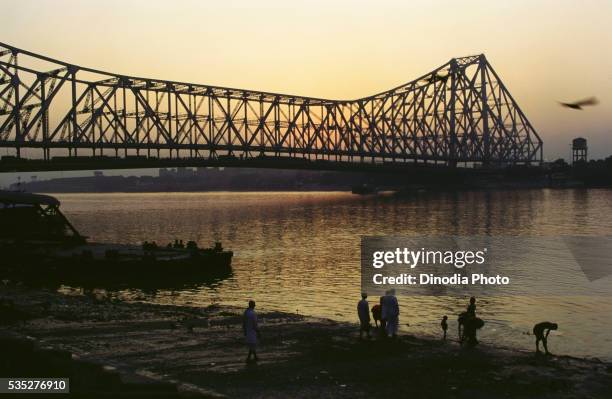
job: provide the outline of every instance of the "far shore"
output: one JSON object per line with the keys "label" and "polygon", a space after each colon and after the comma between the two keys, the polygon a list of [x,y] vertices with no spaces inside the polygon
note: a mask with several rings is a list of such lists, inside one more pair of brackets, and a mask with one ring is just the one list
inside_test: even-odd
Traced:
{"label": "far shore", "polygon": [[[178,396],[266,398],[324,397],[367,398],[381,397],[442,398],[573,398],[578,397],[605,398],[612,392],[612,364],[596,360],[562,356],[538,356],[533,353],[481,344],[474,349],[462,348],[456,343],[404,334],[394,341],[377,339],[359,341],[358,325],[279,312],[259,312],[262,340],[259,346],[260,361],[256,364],[246,364],[246,349],[241,329],[242,309],[226,306],[212,305],[205,308],[125,302],[94,295],[68,296],[49,290],[35,290],[18,287],[0,286],[0,340],[6,343],[8,339],[30,339],[38,347],[69,354],[71,362],[98,365],[102,371],[119,375],[124,384],[118,386],[120,390],[131,386],[126,381],[154,381],[151,389],[172,386]],[[78,381],[74,374],[70,383],[81,394],[103,394],[105,387]],[[10,372],[10,361],[5,360],[3,373]]]}

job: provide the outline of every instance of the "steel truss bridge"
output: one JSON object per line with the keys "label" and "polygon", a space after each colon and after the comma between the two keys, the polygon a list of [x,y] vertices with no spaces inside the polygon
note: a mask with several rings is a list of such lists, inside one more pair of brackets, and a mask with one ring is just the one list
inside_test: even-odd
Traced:
{"label": "steel truss bridge", "polygon": [[490,165],[539,164],[542,160],[542,141],[497,74],[483,55],[456,58],[412,81],[385,92],[355,100],[332,100],[127,76],[74,65],[0,43],[0,146],[4,152],[2,162],[30,158],[42,163],[87,157],[109,163],[117,159],[164,159],[206,161],[259,160],[279,160],[278,165],[286,166],[295,161],[307,168],[309,163],[326,162],[347,165],[391,165],[438,164],[453,166],[462,163]]}

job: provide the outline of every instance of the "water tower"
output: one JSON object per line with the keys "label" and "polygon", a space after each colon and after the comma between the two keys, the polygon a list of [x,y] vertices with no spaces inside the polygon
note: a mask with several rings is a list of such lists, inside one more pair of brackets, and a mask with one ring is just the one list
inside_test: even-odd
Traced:
{"label": "water tower", "polygon": [[576,164],[578,162],[582,162],[586,163],[587,159],[587,139],[580,137],[573,139],[572,144],[572,164]]}

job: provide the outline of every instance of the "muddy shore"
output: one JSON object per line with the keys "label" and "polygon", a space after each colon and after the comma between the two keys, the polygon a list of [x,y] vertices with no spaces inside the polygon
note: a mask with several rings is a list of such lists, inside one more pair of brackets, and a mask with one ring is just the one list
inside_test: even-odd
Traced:
{"label": "muddy shore", "polygon": [[[582,359],[565,356],[537,356],[533,353],[480,345],[474,349],[461,348],[457,343],[404,335],[393,341],[376,339],[359,341],[357,325],[278,312],[259,312],[262,341],[259,347],[260,361],[256,364],[245,364],[246,352],[241,327],[242,309],[214,305],[204,308],[123,302],[102,296],[66,296],[55,292],[3,286],[0,290],[0,337],[31,340],[38,347],[69,355],[72,369],[81,369],[81,364],[93,365],[125,382],[137,381],[166,396],[164,389],[177,396],[268,398],[273,397],[346,397],[503,398],[606,398],[612,391],[612,364],[590,359]],[[107,387],[80,381],[73,375],[71,382],[77,392],[86,396],[97,393],[103,396]],[[2,373],[11,373],[12,364],[9,355],[2,363]],[[129,397],[123,382],[115,388]],[[27,352],[19,361],[27,363]]]}

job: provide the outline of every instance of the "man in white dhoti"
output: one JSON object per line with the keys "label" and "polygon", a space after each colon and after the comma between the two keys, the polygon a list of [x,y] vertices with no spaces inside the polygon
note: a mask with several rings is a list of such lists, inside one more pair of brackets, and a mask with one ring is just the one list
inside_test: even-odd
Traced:
{"label": "man in white dhoti", "polygon": [[257,342],[260,335],[258,327],[257,315],[254,309],[255,307],[255,301],[251,300],[250,299],[248,308],[245,310],[243,320],[243,329],[245,336],[247,345],[249,350],[248,355],[246,360],[248,364],[251,360],[252,355],[255,362],[258,360],[256,350]]}
{"label": "man in white dhoti", "polygon": [[395,290],[391,289],[386,294],[383,298],[383,314],[387,321],[386,324],[386,332],[387,336],[396,337],[397,335],[399,324],[399,305],[397,299],[395,295]]}

